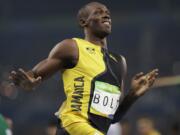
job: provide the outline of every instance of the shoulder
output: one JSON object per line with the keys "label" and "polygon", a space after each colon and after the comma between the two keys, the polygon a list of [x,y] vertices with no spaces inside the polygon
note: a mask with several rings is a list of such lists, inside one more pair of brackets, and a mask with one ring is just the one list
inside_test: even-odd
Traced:
{"label": "shoulder", "polygon": [[66,39],[62,41],[55,45],[53,49],[50,52],[48,57],[52,59],[60,60],[62,63],[64,68],[70,68],[74,67],[77,63],[79,54],[78,49],[76,42],[72,39]]}
{"label": "shoulder", "polygon": [[58,51],[71,50],[77,48],[76,42],[72,39],[66,39],[62,41],[58,43],[57,43],[53,49],[54,51]]}
{"label": "shoulder", "polygon": [[72,46],[76,45],[76,41],[73,39],[66,39],[62,41],[57,44],[57,45],[61,45],[61,46],[65,45],[68,46]]}
{"label": "shoulder", "polygon": [[74,56],[79,52],[77,52],[78,50],[76,42],[72,39],[66,39],[56,44],[51,51],[49,55],[49,57],[57,56],[62,57],[70,56]]}

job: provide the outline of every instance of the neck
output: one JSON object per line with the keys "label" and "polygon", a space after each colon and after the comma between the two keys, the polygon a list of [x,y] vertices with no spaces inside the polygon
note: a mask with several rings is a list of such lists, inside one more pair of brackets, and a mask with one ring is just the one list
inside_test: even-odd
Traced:
{"label": "neck", "polygon": [[85,40],[86,40],[96,45],[98,45],[102,47],[107,49],[107,41],[106,37],[102,38],[100,38],[94,35],[89,33],[86,31],[85,32]]}

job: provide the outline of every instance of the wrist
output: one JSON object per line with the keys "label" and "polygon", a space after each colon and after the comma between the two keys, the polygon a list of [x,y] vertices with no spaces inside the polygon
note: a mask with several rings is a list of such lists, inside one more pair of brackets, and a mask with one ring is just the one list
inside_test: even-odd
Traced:
{"label": "wrist", "polygon": [[34,71],[30,70],[26,73],[31,77],[34,78],[36,77],[36,73]]}
{"label": "wrist", "polygon": [[135,100],[139,97],[136,93],[136,90],[132,89],[130,89],[129,93],[127,95],[128,99]]}

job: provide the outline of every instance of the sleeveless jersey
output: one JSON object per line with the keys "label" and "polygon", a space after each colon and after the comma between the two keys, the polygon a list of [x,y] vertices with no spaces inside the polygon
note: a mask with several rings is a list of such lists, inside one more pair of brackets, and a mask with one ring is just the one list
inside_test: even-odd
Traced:
{"label": "sleeveless jersey", "polygon": [[65,127],[73,123],[80,122],[86,122],[90,124],[101,131],[106,132],[107,131],[119,104],[120,97],[122,93],[120,89],[120,85],[122,80],[121,73],[121,57],[108,52],[108,51],[100,46],[94,44],[82,39],[74,38],[77,44],[79,57],[76,66],[70,69],[66,69],[62,74],[66,99],[59,110],[58,116],[62,122],[62,126]]}

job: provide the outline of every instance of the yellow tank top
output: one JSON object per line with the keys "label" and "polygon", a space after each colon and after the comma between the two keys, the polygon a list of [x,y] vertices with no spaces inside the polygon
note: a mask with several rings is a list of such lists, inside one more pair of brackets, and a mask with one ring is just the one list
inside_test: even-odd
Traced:
{"label": "yellow tank top", "polygon": [[[115,112],[119,104],[119,100],[121,93],[119,86],[120,82],[118,82],[114,76],[118,73],[114,73],[107,68],[107,64],[105,60],[105,56],[100,46],[93,44],[85,40],[77,38],[73,38],[76,42],[78,48],[79,54],[79,58],[76,66],[70,69],[65,70],[62,75],[64,86],[65,94],[67,98],[63,103],[59,110],[59,114],[58,115],[62,122],[62,126],[65,127],[73,123],[78,122],[89,122],[91,123],[97,119],[110,119]],[[117,63],[116,58],[112,55],[108,55],[112,62]],[[109,73],[112,72],[112,76],[111,73]]]}

